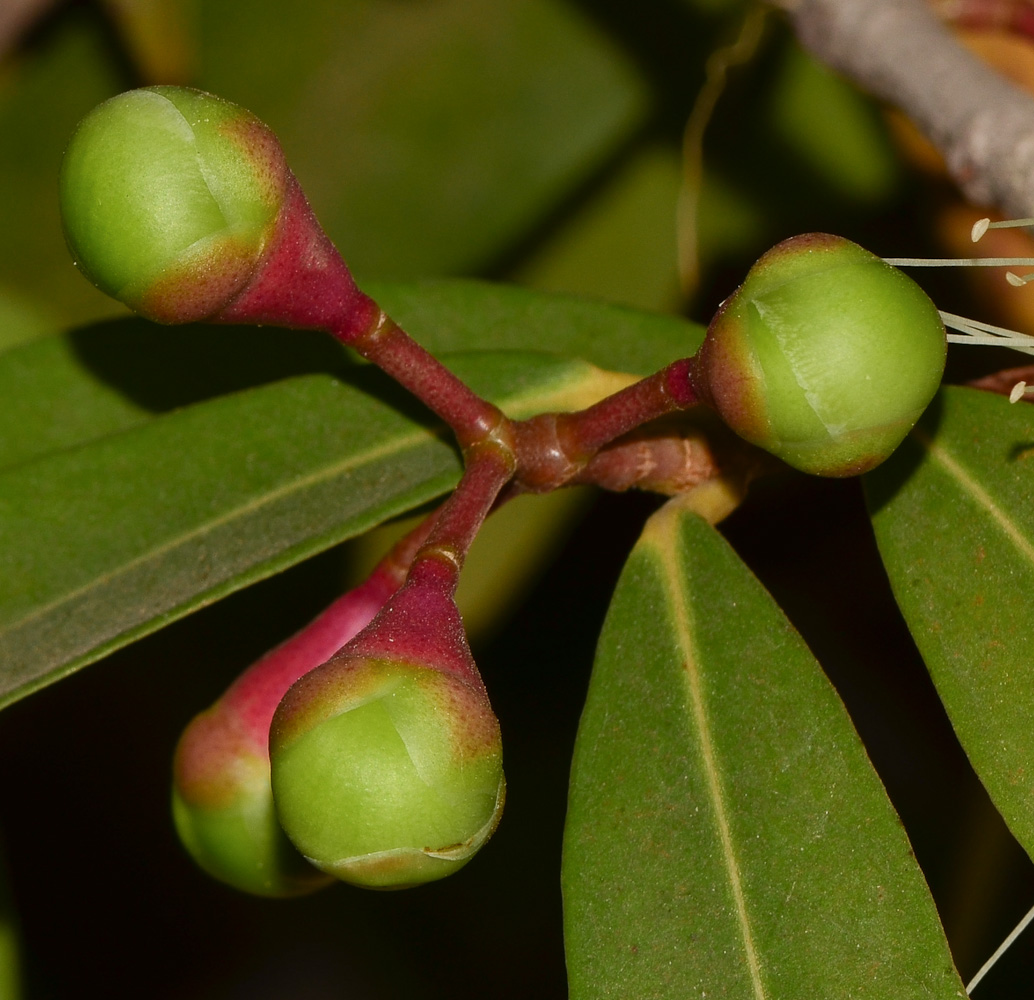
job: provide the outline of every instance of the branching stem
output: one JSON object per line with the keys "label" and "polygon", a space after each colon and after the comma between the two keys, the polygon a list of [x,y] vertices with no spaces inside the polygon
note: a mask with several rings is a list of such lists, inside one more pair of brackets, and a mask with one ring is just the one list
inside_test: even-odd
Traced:
{"label": "branching stem", "polygon": [[1034,215],[1034,100],[963,47],[923,0],[778,0],[777,4],[788,11],[803,45],[821,60],[841,72],[875,96],[902,109],[943,154],[950,173],[971,200],[996,205],[1009,215]]}
{"label": "branching stem", "polygon": [[331,332],[406,388],[449,425],[464,451],[484,441],[497,432],[506,419],[498,408],[475,393],[425,349],[410,337],[375,303],[363,296],[370,307],[361,311],[370,317],[365,327],[357,331],[351,324],[337,327]]}

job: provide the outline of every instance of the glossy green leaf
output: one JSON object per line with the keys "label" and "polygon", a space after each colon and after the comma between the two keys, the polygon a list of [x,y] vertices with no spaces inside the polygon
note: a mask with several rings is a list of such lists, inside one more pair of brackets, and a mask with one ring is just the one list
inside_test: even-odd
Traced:
{"label": "glossy green leaf", "polygon": [[[446,437],[368,365],[360,367],[348,386],[326,375],[303,376],[172,412],[127,430],[11,467],[0,475],[0,703],[13,700],[198,607],[445,492],[458,478],[460,459]],[[614,387],[613,377],[582,362],[564,361],[544,355],[485,352],[454,364],[469,383],[516,415],[585,405]]]}
{"label": "glossy green leaf", "polygon": [[1034,407],[1011,404],[1002,396],[960,388],[945,388],[935,405],[890,461],[864,478],[879,548],[897,600],[926,663],[955,730],[976,771],[1018,841],[1034,857],[1034,670],[1030,655],[1034,632],[1031,609],[1034,575]]}
{"label": "glossy green leaf", "polygon": [[[61,337],[47,338],[0,353],[0,469],[143,423],[156,414],[297,374],[323,372],[345,378],[352,368],[348,354],[323,333],[262,328],[195,326],[168,328],[131,317],[83,328]],[[415,338],[437,354],[473,349],[538,350],[589,360],[601,367],[647,375],[675,358],[693,353],[702,339],[703,328],[674,317],[648,314],[569,297],[546,295],[503,285],[459,280],[373,286],[378,299]]]}
{"label": "glossy green leaf", "polygon": [[720,536],[700,518],[668,506],[651,520],[627,564],[606,620],[575,752],[564,846],[563,883],[571,1000],[683,1000],[694,997],[776,1000],[925,997],[952,1000],[963,994],[933,904],[907,839],[842,705],[804,644],[769,597]]}

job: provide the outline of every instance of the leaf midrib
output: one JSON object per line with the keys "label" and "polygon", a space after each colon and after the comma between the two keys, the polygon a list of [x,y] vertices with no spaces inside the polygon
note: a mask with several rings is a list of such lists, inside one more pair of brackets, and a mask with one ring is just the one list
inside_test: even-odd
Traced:
{"label": "leaf midrib", "polygon": [[936,442],[923,430],[917,427],[912,430],[913,436],[934,461],[938,463],[978,505],[982,507],[999,526],[1018,551],[1030,564],[1034,566],[1034,545],[990,493],[986,491],[964,466],[943,444]]}
{"label": "leaf midrib", "polygon": [[755,1000],[767,1000],[740,872],[740,866],[727,813],[721,771],[715,746],[699,668],[699,659],[692,636],[692,615],[686,584],[688,572],[680,556],[679,517],[674,507],[669,505],[652,517],[643,536],[653,544],[666,580],[665,592],[668,596],[669,609],[679,651],[689,705],[696,731],[723,860],[730,887]]}

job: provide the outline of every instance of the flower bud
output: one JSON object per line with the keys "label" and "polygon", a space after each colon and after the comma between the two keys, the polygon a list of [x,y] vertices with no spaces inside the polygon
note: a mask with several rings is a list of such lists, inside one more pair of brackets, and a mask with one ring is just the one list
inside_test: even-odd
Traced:
{"label": "flower bud", "polygon": [[736,433],[802,471],[827,476],[849,476],[869,470],[891,454],[921,415],[939,386],[946,357],[945,329],[935,306],[911,278],[847,239],[825,234],[809,234],[785,240],[762,256],[751,269],[744,283],[723,303],[711,323],[693,371],[694,387]]}
{"label": "flower bud", "polygon": [[249,283],[272,238],[290,176],[275,135],[250,112],[210,94],[181,87],[159,86],[123,93],[98,106],[81,121],[66,151],[60,176],[60,204],[67,240],[78,267],[101,289],[147,317],[162,322],[190,322],[214,315]]}
{"label": "flower bud", "polygon": [[173,817],[178,835],[192,857],[208,874],[245,892],[263,896],[286,897],[308,893],[328,883],[328,877],[311,866],[296,851],[281,830],[275,814],[270,787],[268,751],[264,741],[259,745],[233,709],[220,702],[194,719],[181,737],[174,766]]}
{"label": "flower bud", "polygon": [[411,549],[427,532],[422,526],[381,563],[364,583],[341,597],[304,629],[250,666],[211,708],[200,714],[187,726],[177,746],[173,765],[173,815],[179,837],[198,865],[214,877],[244,891],[263,896],[293,896],[313,891],[333,880],[304,860],[284,834],[275,815],[270,781],[269,730],[276,706],[293,682],[328,659],[370,622],[401,582],[403,567],[392,558],[407,545]]}
{"label": "flower bud", "polygon": [[270,755],[274,801],[283,828],[300,852],[313,864],[347,882],[371,888],[403,888],[442,878],[465,864],[490,837],[501,815],[505,787],[499,726],[466,646],[455,607],[446,598],[406,585],[368,629],[330,661],[293,684],[276,711],[270,733]]}

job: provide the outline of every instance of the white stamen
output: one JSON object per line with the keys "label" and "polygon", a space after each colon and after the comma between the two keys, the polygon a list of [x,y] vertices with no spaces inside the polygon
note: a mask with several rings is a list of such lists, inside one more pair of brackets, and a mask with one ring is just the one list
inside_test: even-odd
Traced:
{"label": "white stamen", "polygon": [[1034,218],[1026,218],[993,222],[986,218],[977,221],[973,226],[971,232],[971,236],[972,242],[976,243],[986,233],[988,229],[994,229],[1017,228],[1034,226]]}
{"label": "white stamen", "polygon": [[949,313],[940,310],[940,315],[945,326],[959,332],[947,335],[947,342],[974,346],[996,346],[1012,349],[1023,353],[1034,354],[1034,337],[1027,334]]}
{"label": "white stamen", "polygon": [[1034,258],[1002,257],[988,257],[981,258],[883,258],[884,262],[897,267],[949,267],[953,266],[968,267],[985,267],[1034,266]]}
{"label": "white stamen", "polygon": [[965,987],[967,995],[971,995],[973,990],[998,960],[1020,935],[1034,918],[1034,907],[1028,912],[987,961]]}
{"label": "white stamen", "polygon": [[1021,287],[1034,280],[1034,272],[1023,276],[1020,276],[1010,271],[1006,273],[1006,280],[1015,287]]}
{"label": "white stamen", "polygon": [[1027,390],[1027,386],[1026,382],[1021,380],[1014,385],[1009,395],[1009,402],[1015,404],[1023,397]]}

